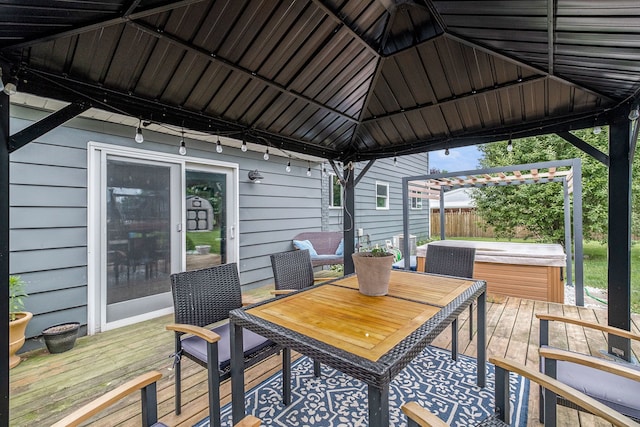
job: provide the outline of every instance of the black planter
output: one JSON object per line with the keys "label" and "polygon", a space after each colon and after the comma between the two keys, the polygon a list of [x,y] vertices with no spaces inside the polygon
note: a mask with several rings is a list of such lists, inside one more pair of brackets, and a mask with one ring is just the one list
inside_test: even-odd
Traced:
{"label": "black planter", "polygon": [[71,322],[52,326],[44,330],[42,333],[47,348],[50,353],[61,353],[69,350],[74,347],[78,334],[80,324],[77,322]]}

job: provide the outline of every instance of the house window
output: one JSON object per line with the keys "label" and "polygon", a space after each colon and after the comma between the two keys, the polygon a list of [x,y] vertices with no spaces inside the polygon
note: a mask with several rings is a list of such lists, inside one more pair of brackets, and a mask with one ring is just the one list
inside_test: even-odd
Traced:
{"label": "house window", "polygon": [[385,209],[389,209],[389,187],[388,183],[376,182],[376,209],[380,210]]}
{"label": "house window", "polygon": [[412,193],[411,202],[411,209],[421,210],[422,208],[422,193],[417,191]]}
{"label": "house window", "polygon": [[343,206],[343,197],[342,186],[339,179],[335,174],[330,175],[331,179],[330,194],[330,202],[329,206],[333,208],[339,208]]}

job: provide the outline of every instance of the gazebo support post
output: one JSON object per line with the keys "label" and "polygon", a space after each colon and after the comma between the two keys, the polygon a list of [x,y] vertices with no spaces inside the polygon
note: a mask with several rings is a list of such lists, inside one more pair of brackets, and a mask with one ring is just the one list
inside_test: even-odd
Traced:
{"label": "gazebo support post", "polygon": [[9,365],[8,361],[9,347],[9,324],[7,320],[9,316],[9,301],[8,297],[9,289],[8,283],[9,275],[9,206],[10,202],[9,193],[9,98],[4,92],[0,90],[0,223],[5,224],[0,232],[0,280],[3,296],[0,297],[0,314],[5,320],[0,323],[0,353],[4,356],[0,365],[0,380],[1,384],[0,395],[0,426],[8,426],[9,420]]}
{"label": "gazebo support post", "polygon": [[[355,251],[355,189],[356,181],[354,175],[355,170],[349,170],[345,169],[341,172],[343,173],[344,190],[345,194],[343,219],[344,249],[344,275],[355,273],[355,268],[351,256]],[[349,168],[351,165],[345,163],[345,167]]]}
{"label": "gazebo support post", "polygon": [[[610,159],[608,197],[609,210],[608,221],[608,325],[630,331],[631,321],[630,317],[631,251],[631,177],[632,173],[630,153],[630,125],[626,115],[620,114],[620,117],[610,124],[609,143],[609,153]],[[608,351],[627,361],[631,361],[631,348],[630,341],[610,334],[608,341]]]}

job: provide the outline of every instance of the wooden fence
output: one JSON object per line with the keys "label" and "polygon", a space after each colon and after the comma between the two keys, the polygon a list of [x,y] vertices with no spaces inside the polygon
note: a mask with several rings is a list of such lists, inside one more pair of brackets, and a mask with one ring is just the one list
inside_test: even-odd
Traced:
{"label": "wooden fence", "polygon": [[[467,209],[445,209],[445,226],[446,224],[445,235],[448,237],[495,237],[493,227],[484,228],[485,221],[479,216],[475,210]],[[431,210],[431,225],[430,232],[432,237],[440,236],[440,213],[439,209]],[[516,237],[526,237],[527,231],[523,229],[516,234]]]}

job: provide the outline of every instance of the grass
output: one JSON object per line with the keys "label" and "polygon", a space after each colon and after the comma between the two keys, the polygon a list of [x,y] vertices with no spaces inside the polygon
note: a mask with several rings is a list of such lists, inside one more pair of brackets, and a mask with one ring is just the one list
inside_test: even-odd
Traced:
{"label": "grass", "polygon": [[[584,262],[583,267],[584,278],[583,282],[585,287],[604,289],[608,289],[608,280],[607,245],[594,241],[585,241],[583,244]],[[640,244],[633,244],[631,250],[631,311],[635,313],[640,313]],[[531,243],[531,240],[517,239],[503,239],[471,238],[449,238],[453,240],[495,241],[503,241]]]}
{"label": "grass", "polygon": [[220,254],[220,230],[221,229],[217,228],[212,231],[187,232],[187,237],[192,241],[195,246],[202,245],[211,245],[210,253]]}

